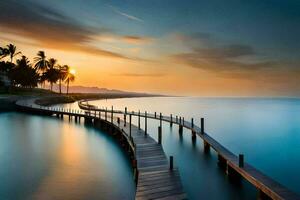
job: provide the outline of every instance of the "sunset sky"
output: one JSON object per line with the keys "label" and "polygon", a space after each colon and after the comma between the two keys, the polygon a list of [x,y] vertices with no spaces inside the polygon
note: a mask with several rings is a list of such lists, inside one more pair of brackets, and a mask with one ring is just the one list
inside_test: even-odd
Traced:
{"label": "sunset sky", "polygon": [[32,60],[39,50],[44,50],[48,58],[54,57],[62,64],[67,64],[76,69],[76,85],[105,87],[130,91],[199,96],[300,96],[300,0],[253,0],[249,1],[233,0],[139,0],[50,0],[0,0],[0,46],[10,43],[14,43],[21,52]]}

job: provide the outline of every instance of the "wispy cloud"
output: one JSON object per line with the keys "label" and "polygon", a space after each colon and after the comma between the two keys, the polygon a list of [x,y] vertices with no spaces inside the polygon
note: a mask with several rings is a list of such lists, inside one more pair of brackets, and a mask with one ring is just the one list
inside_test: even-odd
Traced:
{"label": "wispy cloud", "polygon": [[89,42],[92,42],[95,35],[104,34],[108,32],[108,30],[104,28],[99,28],[89,27],[84,25],[69,17],[64,15],[57,11],[48,7],[33,2],[28,0],[21,1],[13,0],[2,0],[0,3],[1,10],[0,15],[0,25],[2,33],[16,35],[34,40],[36,44],[48,48],[80,52],[101,56],[106,56],[127,59],[127,57],[121,54],[89,45]]}
{"label": "wispy cloud", "polygon": [[166,74],[162,73],[122,73],[118,74],[111,74],[114,76],[119,76],[134,77],[154,77],[154,78],[166,76]]}
{"label": "wispy cloud", "polygon": [[140,22],[144,22],[144,20],[141,20],[143,19],[137,17],[121,11],[113,6],[109,5],[106,5],[110,8],[116,13],[127,18],[131,20]]}
{"label": "wispy cloud", "polygon": [[122,39],[124,42],[132,44],[144,44],[149,43],[154,39],[152,38],[139,36],[125,35],[127,36],[123,36]]}

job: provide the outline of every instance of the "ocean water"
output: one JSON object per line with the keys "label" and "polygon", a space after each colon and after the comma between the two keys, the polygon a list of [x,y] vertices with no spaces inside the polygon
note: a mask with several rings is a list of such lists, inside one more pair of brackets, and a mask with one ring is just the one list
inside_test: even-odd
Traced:
{"label": "ocean water", "polygon": [[0,113],[0,199],[3,200],[45,200],[49,199],[54,200],[63,200],[70,199],[74,200],[97,199],[134,199],[135,185],[132,175],[131,167],[126,155],[113,138],[102,132],[91,127],[70,122],[66,119],[63,121],[53,117],[38,116],[12,112],[10,113]]}
{"label": "ocean water", "polygon": [[[300,166],[300,99],[276,98],[199,98],[177,97],[156,97],[154,98],[135,98],[104,100],[98,100],[90,103],[102,107],[107,107],[110,109],[113,104],[114,109],[124,110],[125,105],[130,110],[138,111],[161,112],[165,115],[174,114],[172,115],[184,116],[186,120],[194,117],[195,123],[199,124],[201,116],[205,118],[205,123],[206,131],[218,141],[230,150],[236,154],[243,153],[246,161],[267,175],[299,194],[300,194],[300,173],[298,173]],[[167,154],[175,156],[175,162],[180,171],[184,186],[190,198],[195,199],[202,197],[206,199],[253,199],[256,195],[256,189],[249,184],[245,183],[239,184],[233,183],[227,179],[223,172],[216,165],[216,156],[213,151],[208,155],[203,154],[203,147],[201,139],[197,140],[196,144],[193,145],[191,141],[191,135],[189,131],[185,131],[184,137],[180,138],[178,134],[178,127],[174,126],[171,128],[168,123],[163,123],[163,146]],[[148,124],[150,134],[157,139],[157,131],[158,121],[151,120]],[[75,107],[78,105],[74,104],[68,106]],[[133,123],[137,123],[136,118]]]}
{"label": "ocean water", "polygon": [[[67,120],[63,121],[53,117],[38,116],[12,112],[12,113],[0,113],[0,199],[134,199],[135,188],[132,178],[131,168],[126,156],[116,142],[104,132],[82,124],[76,124]],[[235,154],[243,153],[247,162],[287,187],[300,194],[300,175],[297,171],[300,167],[300,99],[221,98],[154,97],[156,98],[136,98],[104,100],[98,100],[91,103],[99,106],[123,110],[126,105],[129,110],[154,112],[184,116],[187,121],[193,117],[198,125],[201,117],[205,118],[206,132],[212,136]],[[178,126],[170,127],[169,123],[163,123],[163,148],[168,156],[174,156],[175,165],[179,170],[184,188],[188,195],[189,199],[255,199],[257,194],[256,188],[245,181],[241,183],[231,181],[217,165],[217,157],[212,149],[210,154],[204,154],[202,141],[199,137],[196,142],[192,143],[190,131],[185,130],[182,138],[178,133]],[[157,128],[160,122],[153,120],[148,120],[148,133],[157,140]],[[56,105],[56,107],[78,108],[77,102],[72,104]],[[137,124],[137,119],[133,117],[133,123]],[[145,121],[141,120],[142,128]]]}

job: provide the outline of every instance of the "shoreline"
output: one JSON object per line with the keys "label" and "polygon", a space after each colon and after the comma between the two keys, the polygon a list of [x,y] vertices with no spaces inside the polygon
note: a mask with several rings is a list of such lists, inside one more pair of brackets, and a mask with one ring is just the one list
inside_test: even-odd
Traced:
{"label": "shoreline", "polygon": [[39,94],[27,95],[0,95],[0,112],[18,111],[17,110],[17,106],[14,104],[19,100],[30,98],[37,98],[36,103],[37,104],[43,106],[48,106],[67,103],[72,103],[80,100],[87,99],[91,99],[89,100],[96,99],[94,100],[102,99],[106,99],[127,98],[150,97],[161,97],[165,95],[146,94],[140,93],[127,93],[123,94],[113,93],[74,93],[72,94],[67,95],[51,94],[52,95],[47,94],[43,95]]}

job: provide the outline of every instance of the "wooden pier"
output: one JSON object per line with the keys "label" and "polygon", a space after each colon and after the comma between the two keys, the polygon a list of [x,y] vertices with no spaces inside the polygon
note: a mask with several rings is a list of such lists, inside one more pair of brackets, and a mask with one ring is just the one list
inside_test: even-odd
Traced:
{"label": "wooden pier", "polygon": [[[203,141],[204,145],[204,151],[209,152],[211,148],[217,153],[218,157],[218,163],[225,171],[228,176],[241,177],[245,179],[258,189],[258,199],[291,200],[300,200],[300,196],[291,191],[274,180],[264,174],[246,162],[244,162],[244,156],[245,155],[241,154],[237,156],[207,134],[204,129],[204,119],[202,118],[200,119],[201,125],[200,127],[194,124],[194,119],[191,119],[191,121],[185,121],[183,117],[173,117],[173,115],[168,116],[164,116],[160,113],[158,116],[156,112],[154,114],[137,112],[128,112],[126,107],[124,111],[113,110],[112,112],[116,114],[121,114],[126,116],[130,113],[131,116],[136,116],[139,118],[144,117],[147,124],[147,118],[155,119],[160,121],[160,128],[163,121],[169,123],[171,127],[174,124],[178,125],[178,130],[179,134],[183,134],[183,128],[189,129],[191,132],[191,139],[196,140],[196,136],[200,137]],[[98,112],[102,112],[105,110],[100,109],[95,106],[88,104],[87,101],[80,101],[79,106],[81,109]],[[145,130],[147,126],[145,123]]]}
{"label": "wooden pier", "polygon": [[[95,124],[96,125],[100,123],[106,125],[114,134],[116,130],[124,143],[124,148],[128,153],[130,157],[134,171],[134,178],[137,184],[136,191],[136,199],[140,200],[153,199],[159,199],[163,200],[174,199],[180,200],[181,199],[187,199],[187,195],[184,191],[182,186],[178,169],[173,164],[173,156],[168,160],[161,145],[148,135],[147,132],[136,126],[131,123],[132,114],[127,113],[124,116],[124,120],[123,120],[113,114],[118,112],[113,111],[113,107],[109,112],[107,109],[99,111],[93,110],[89,108],[87,112],[81,110],[47,107],[40,106],[35,103],[35,99],[29,99],[27,100],[23,100],[16,103],[21,111],[36,113],[44,115],[53,115],[59,118],[63,118],[63,116],[68,116],[69,120],[72,118],[79,122],[82,117],[87,123]],[[125,121],[129,115],[129,122]]]}

